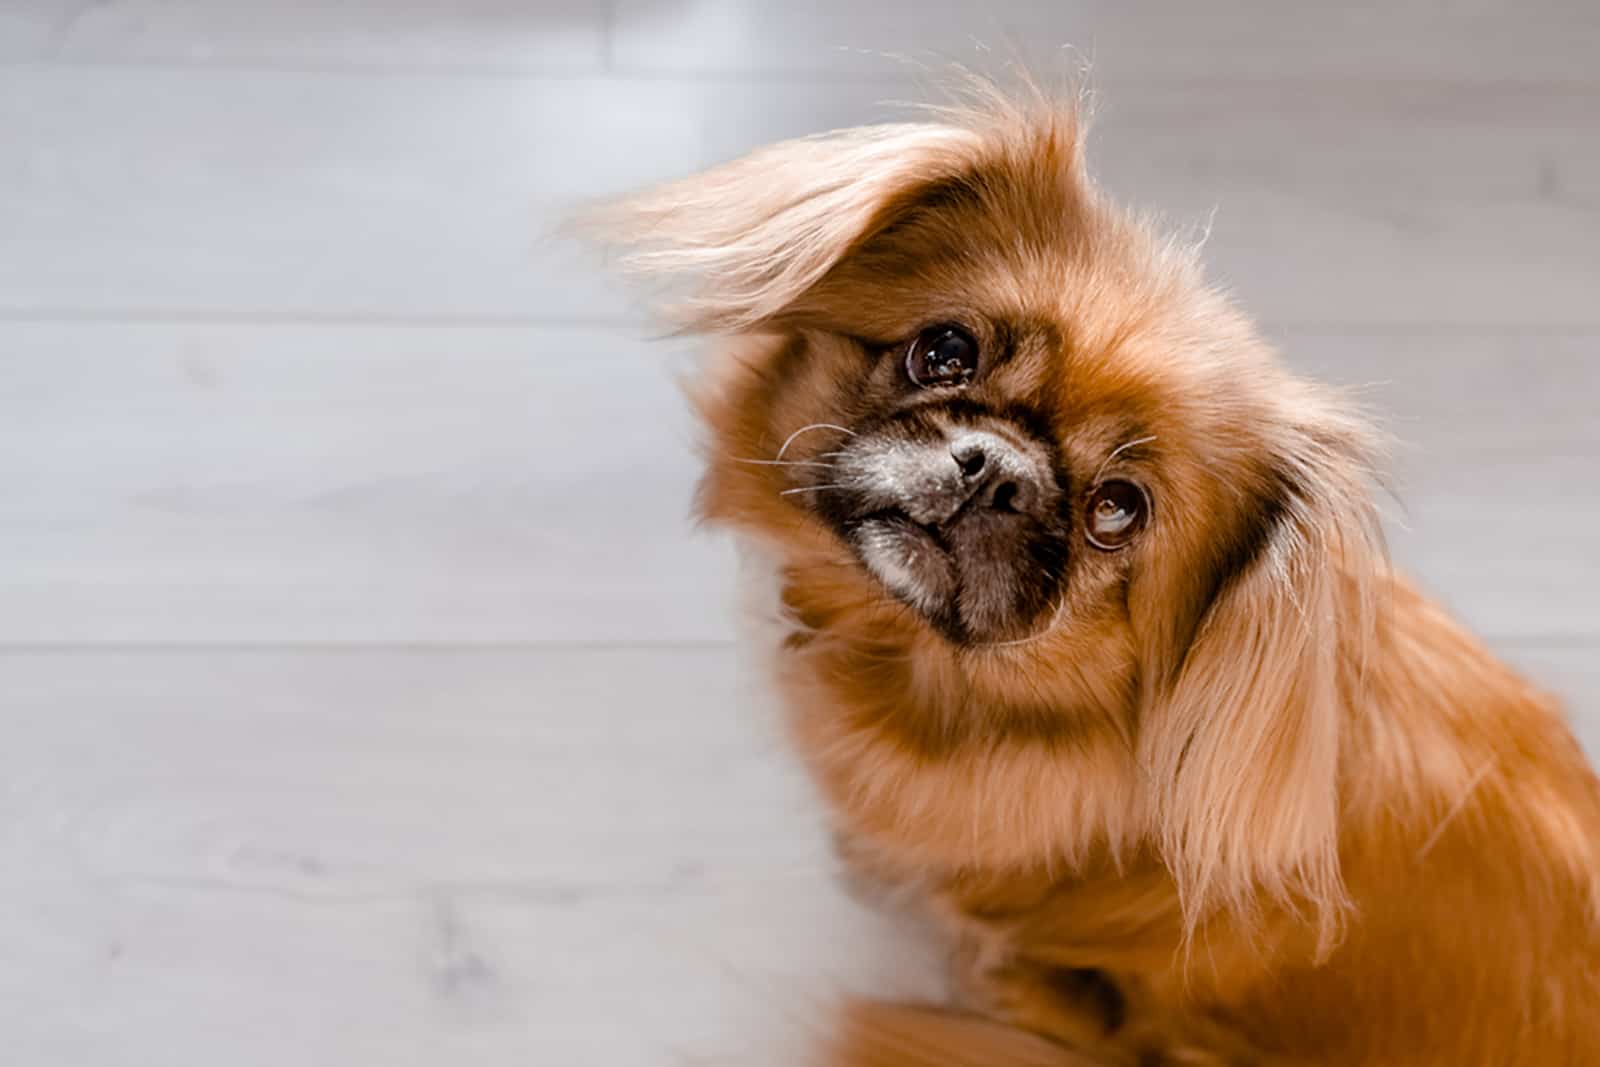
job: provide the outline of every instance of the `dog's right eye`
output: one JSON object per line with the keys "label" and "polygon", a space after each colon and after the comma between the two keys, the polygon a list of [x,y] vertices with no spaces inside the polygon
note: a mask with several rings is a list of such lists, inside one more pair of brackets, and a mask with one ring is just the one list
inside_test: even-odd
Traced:
{"label": "dog's right eye", "polygon": [[976,340],[960,326],[942,324],[922,331],[914,340],[907,351],[905,366],[907,375],[914,384],[922,388],[961,386],[971,381],[978,369],[979,353]]}

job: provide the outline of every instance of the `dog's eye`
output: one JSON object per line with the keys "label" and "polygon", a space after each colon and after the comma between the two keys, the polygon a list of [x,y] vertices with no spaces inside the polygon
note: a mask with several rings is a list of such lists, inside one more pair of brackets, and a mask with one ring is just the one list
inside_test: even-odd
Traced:
{"label": "dog's eye", "polygon": [[908,377],[916,385],[923,388],[966,385],[974,376],[978,366],[978,346],[972,336],[958,326],[944,324],[927,329],[918,335],[907,351],[905,367]]}
{"label": "dog's eye", "polygon": [[1125,547],[1143,528],[1148,512],[1148,500],[1143,490],[1133,483],[1122,480],[1107,480],[1094,489],[1089,498],[1086,517],[1086,535],[1091,544],[1103,550],[1112,551]]}

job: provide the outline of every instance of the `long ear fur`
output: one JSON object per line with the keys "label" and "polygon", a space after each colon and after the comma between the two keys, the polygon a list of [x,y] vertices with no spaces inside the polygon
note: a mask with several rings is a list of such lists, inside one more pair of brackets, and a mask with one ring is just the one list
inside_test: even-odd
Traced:
{"label": "long ear fur", "polygon": [[1285,432],[1274,442],[1235,549],[1224,553],[1198,601],[1203,611],[1185,647],[1168,651],[1140,731],[1140,753],[1154,790],[1156,838],[1179,887],[1190,930],[1221,908],[1247,914],[1266,902],[1309,913],[1324,952],[1337,941],[1346,906],[1338,853],[1338,782],[1343,708],[1354,699],[1373,632],[1374,579],[1386,560],[1366,483],[1373,448],[1368,430],[1317,393],[1297,397]]}
{"label": "long ear fur", "polygon": [[610,243],[632,247],[622,266],[637,274],[685,277],[695,286],[687,298],[668,309],[668,316],[694,332],[735,332],[756,328],[790,304],[848,252],[887,222],[890,206],[905,195],[962,172],[982,142],[972,130],[941,124],[897,124],[853,129],[777,144],[731,163],[590,212],[581,222]]}

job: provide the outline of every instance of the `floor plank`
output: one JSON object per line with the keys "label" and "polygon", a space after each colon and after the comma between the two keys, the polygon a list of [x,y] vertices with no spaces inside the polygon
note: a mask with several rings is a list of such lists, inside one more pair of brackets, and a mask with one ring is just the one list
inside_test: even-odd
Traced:
{"label": "floor plank", "polygon": [[[596,72],[606,64],[608,19],[603,5],[584,0],[540,0],[535,5],[511,0],[370,0],[359,4],[304,0],[119,0],[86,4],[77,0],[8,0],[0,24],[0,57],[67,62],[159,62],[203,66],[278,66],[296,68],[355,69]],[[7,42],[7,29],[18,36]]]}
{"label": "floor plank", "polygon": [[695,434],[674,376],[686,366],[681,345],[653,346],[626,332],[585,329],[12,324],[0,328],[10,360],[0,367],[0,467],[14,487],[1,500],[0,640],[22,642],[114,641],[470,642],[723,639],[730,633],[733,569],[724,544],[691,529]]}
{"label": "floor plank", "polygon": [[[0,477],[9,487],[0,509],[0,642],[434,642],[724,640],[733,633],[736,564],[726,543],[690,525],[697,435],[676,382],[692,368],[691,347],[618,328],[269,326],[257,324],[0,323]],[[1590,487],[1600,438],[1590,399],[1600,391],[1600,337],[1589,334],[1298,333],[1281,337],[1291,361],[1314,375],[1352,386],[1401,442],[1396,451],[1391,533],[1395,557],[1489,636],[1522,641],[1600,633],[1587,591],[1600,590],[1600,508]]]}
{"label": "floor plank", "polygon": [[956,0],[895,0],[867,5],[830,0],[799,7],[728,0],[620,0],[614,5],[576,0],[543,0],[533,5],[506,0],[367,0],[360,4],[330,4],[307,0],[133,0],[88,4],[65,0],[10,0],[0,18],[0,57],[82,62],[156,62],[180,64],[495,71],[595,70],[613,53],[617,70],[630,73],[767,77],[818,75],[890,78],[905,64],[936,65],[1021,55],[1047,74],[1091,65],[1099,82],[1381,80],[1503,84],[1596,84],[1591,46],[1600,34],[1600,14],[1583,0],[1542,0],[1529,4],[1354,3],[1298,9],[1264,0],[1221,0],[1200,8],[1174,0],[1132,6],[1099,0],[1044,5],[1033,0],[1002,0],[979,7]]}
{"label": "floor plank", "polygon": [[[920,95],[914,86],[651,79],[404,78],[380,74],[90,68],[0,67],[0,315],[260,316],[517,319],[614,318],[637,311],[588,251],[550,234],[584,200],[687,171],[781,137],[906,114],[882,101]],[[1600,183],[1600,91],[1356,85],[1131,87],[1107,94],[1093,146],[1096,169],[1125,201],[1166,212],[1175,228],[1198,235],[1210,219],[1213,274],[1267,321],[1302,324],[1600,325],[1592,192]]]}
{"label": "floor plank", "polygon": [[596,81],[402,78],[382,74],[37,68],[0,68],[0,247],[0,314],[51,315],[375,317],[391,321],[556,318],[615,311],[624,305],[616,284],[592,269],[598,258],[551,233],[568,212],[588,198],[691,169],[699,156],[699,117],[675,93],[656,100],[636,87]]}
{"label": "floor plank", "polygon": [[740,679],[729,649],[606,652],[0,654],[9,692],[0,776],[7,784],[6,869],[0,876],[0,994],[7,1000],[7,1045],[19,1062],[86,1065],[348,1063],[586,1064],[651,1067],[667,1062],[738,1064],[809,1017],[820,1021],[826,997],[844,988],[936,992],[936,958],[903,928],[852,903],[837,889],[818,818],[753,689]]}
{"label": "floor plank", "polygon": [[[1548,0],[1526,5],[1497,4],[1382,3],[1375,0],[1329,5],[1286,5],[1266,0],[1225,0],[1199,5],[1176,0],[1129,4],[1108,0],[1073,0],[1064,3],[1002,2],[977,5],[956,0],[890,0],[869,5],[832,0],[802,6],[719,0],[667,3],[656,0],[621,0],[616,21],[616,57],[622,70],[687,72],[728,71],[881,75],[897,55],[919,63],[974,62],[1015,53],[1048,70],[1091,62],[1096,79],[1105,82],[1179,80],[1433,80],[1465,82],[1568,81],[1594,83],[1593,44],[1600,36],[1600,12],[1582,0]],[[1055,52],[1070,45],[1075,53],[1058,61]]]}

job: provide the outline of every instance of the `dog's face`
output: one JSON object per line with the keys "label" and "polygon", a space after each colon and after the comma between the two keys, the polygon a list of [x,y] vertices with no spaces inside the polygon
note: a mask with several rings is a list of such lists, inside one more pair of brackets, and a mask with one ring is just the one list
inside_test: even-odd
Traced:
{"label": "dog's face", "polygon": [[[756,476],[807,522],[824,524],[887,596],[906,606],[949,642],[965,646],[1019,641],[1053,624],[1105,615],[1103,608],[1127,574],[1142,540],[1161,537],[1156,492],[1163,492],[1161,404],[1151,402],[1159,383],[1146,382],[1144,398],[1128,394],[1129,383],[1097,353],[1081,353],[1070,340],[1076,331],[1057,316],[979,304],[972,293],[952,292],[932,321],[840,319],[831,324],[839,332],[790,349],[773,380],[774,450]],[[914,227],[895,237],[916,244]]]}
{"label": "dog's face", "polygon": [[[1299,472],[1318,417],[1242,319],[1202,284],[1188,259],[1103,202],[1082,176],[1073,130],[1044,124],[1000,138],[942,127],[892,128],[779,147],[665,195],[659,227],[686,225],[717,200],[732,217],[702,216],[697,251],[712,278],[698,313],[740,336],[710,374],[701,405],[713,437],[704,503],[710,516],[759,533],[788,557],[791,606],[825,607],[829,598],[863,600],[880,628],[896,605],[957,648],[1008,647],[1058,629],[1105,648],[1137,645],[1140,599],[1163,637],[1192,625],[1198,607],[1259,555],[1292,505],[1310,496]],[[871,597],[840,581],[841,559],[870,580]],[[812,611],[807,626],[845,625],[850,612]],[[716,255],[751,258],[718,265]]]}
{"label": "dog's face", "polygon": [[1074,655],[1080,673],[1117,676],[1101,688],[1129,694],[1176,670],[1205,615],[1252,571],[1287,591],[1308,557],[1360,524],[1362,430],[1326,394],[1286,373],[1243,317],[1202,281],[1192,254],[1106,202],[1084,175],[1077,128],[1071,112],[1027,113],[1002,106],[958,124],[869,128],[780,145],[626,205],[620,220],[644,251],[635,265],[694,273],[702,285],[687,305],[690,327],[731,336],[698,389],[701,411],[711,436],[702,510],[777,547],[785,567],[785,601],[807,633],[883,643],[920,633],[961,654],[1042,643],[1045,658]]}
{"label": "dog's face", "polygon": [[788,449],[797,456],[784,496],[832,529],[885,591],[954,643],[976,643],[1015,639],[1053,615],[1062,599],[1075,557],[1089,549],[1119,551],[1143,533],[1149,509],[1147,492],[1131,473],[1150,434],[1129,437],[1119,456],[1124,465],[1111,473],[1074,469],[1077,435],[1057,423],[1058,404],[1038,386],[1058,377],[1064,363],[1059,329],[1038,329],[965,310],[964,319],[913,326],[907,337],[857,339],[857,355],[828,414],[837,430],[821,419]]}
{"label": "dog's face", "polygon": [[[912,220],[871,242],[825,283],[862,296],[831,306],[825,323],[813,317],[798,338],[770,352],[749,389],[711,419],[719,434],[709,485],[712,510],[740,522],[753,520],[788,543],[796,526],[823,527],[873,582],[880,596],[907,608],[933,631],[958,648],[1009,647],[1054,629],[1102,631],[1096,645],[1125,647],[1133,641],[1130,595],[1138,578],[1174,573],[1179,585],[1159,595],[1175,611],[1197,594],[1180,587],[1200,569],[1220,584],[1265,537],[1285,506],[1264,449],[1253,447],[1248,428],[1262,416],[1236,376],[1249,371],[1208,351],[1193,352],[1161,309],[1141,307],[1140,294],[1107,292],[1094,260],[1050,263],[1047,277],[1031,279],[983,204],[942,209],[929,225]],[[950,230],[961,246],[941,248],[931,230]],[[746,502],[763,493],[783,509],[749,508]],[[1064,298],[1057,288],[1098,294],[1094,300]],[[802,584],[810,569],[800,564],[790,573]],[[1186,366],[1195,356],[1214,366]],[[942,270],[922,258],[931,250]]]}

